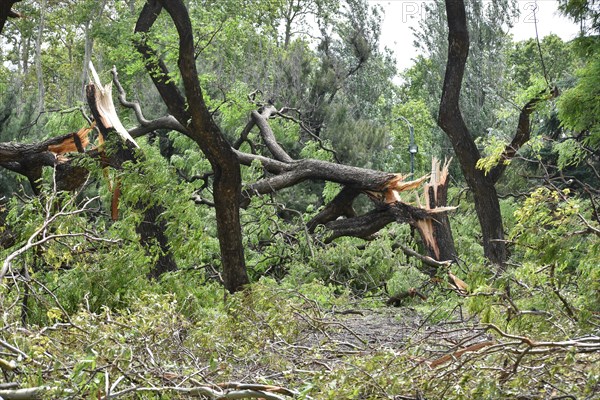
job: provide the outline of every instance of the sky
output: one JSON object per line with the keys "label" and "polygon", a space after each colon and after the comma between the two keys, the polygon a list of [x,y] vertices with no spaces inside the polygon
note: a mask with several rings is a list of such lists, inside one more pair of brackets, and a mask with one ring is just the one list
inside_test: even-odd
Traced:
{"label": "sky", "polygon": [[[410,26],[417,27],[419,19],[424,14],[423,6],[426,1],[400,0],[369,0],[369,3],[380,5],[385,11],[381,35],[381,44],[394,51],[396,57],[398,70],[401,71],[413,65],[412,59],[418,55],[417,49],[413,47],[414,38]],[[537,18],[537,27],[540,39],[553,32],[566,41],[575,38],[578,32],[578,26],[570,20],[560,15],[557,10],[558,2],[554,0],[544,0],[530,1],[516,1],[520,14],[510,32],[516,40],[524,40],[536,36],[536,27],[534,22]]]}

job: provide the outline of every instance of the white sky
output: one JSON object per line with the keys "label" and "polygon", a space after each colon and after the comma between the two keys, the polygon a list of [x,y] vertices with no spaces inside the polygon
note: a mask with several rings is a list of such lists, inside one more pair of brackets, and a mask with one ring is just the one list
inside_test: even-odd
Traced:
{"label": "white sky", "polygon": [[[425,1],[403,0],[367,0],[372,4],[377,4],[383,7],[385,12],[381,35],[381,44],[394,51],[397,61],[398,70],[402,71],[413,64],[412,59],[418,54],[413,45],[414,38],[410,26],[417,27],[419,18],[421,18]],[[570,20],[559,15],[557,10],[558,2],[554,0],[546,0],[528,1],[522,0],[517,2],[520,14],[511,31],[515,40],[523,40],[535,36],[535,28],[533,8],[537,6],[535,13],[540,39],[551,33],[559,35],[563,40],[567,41],[576,37],[578,32],[578,26]]]}

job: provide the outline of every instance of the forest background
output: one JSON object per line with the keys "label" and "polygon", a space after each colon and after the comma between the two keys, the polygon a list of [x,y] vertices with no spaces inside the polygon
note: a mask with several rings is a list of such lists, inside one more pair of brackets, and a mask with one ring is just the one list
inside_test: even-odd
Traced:
{"label": "forest background", "polygon": [[515,1],[427,1],[413,38],[421,53],[410,67],[399,72],[392,52],[380,45],[383,8],[363,0],[89,1],[3,1],[0,79],[0,246],[2,265],[0,276],[2,398],[286,398],[348,399],[595,398],[600,395],[600,281],[599,152],[600,78],[599,5],[594,1],[557,1],[560,11],[579,25],[579,37],[566,43],[555,34],[516,42],[506,31],[521,11]]}

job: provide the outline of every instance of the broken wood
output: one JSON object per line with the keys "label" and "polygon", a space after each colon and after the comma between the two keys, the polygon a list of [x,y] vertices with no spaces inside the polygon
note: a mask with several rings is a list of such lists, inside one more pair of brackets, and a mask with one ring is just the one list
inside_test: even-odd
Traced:
{"label": "broken wood", "polygon": [[127,143],[139,149],[139,146],[122,124],[115,108],[112,98],[112,81],[103,86],[99,77],[91,61],[88,65],[94,81],[94,96],[87,96],[88,103],[98,124],[109,130],[113,130]]}
{"label": "broken wood", "polygon": [[448,173],[448,168],[451,160],[447,160],[443,165],[436,158],[432,158],[432,168],[429,182],[423,186],[423,191],[424,203],[422,206],[420,197],[417,197],[418,204],[430,212],[435,213],[434,217],[421,219],[416,221],[415,226],[423,239],[423,243],[428,256],[438,261],[454,261],[456,257],[456,252],[448,218],[447,211],[453,210],[453,207],[447,207]]}
{"label": "broken wood", "polygon": [[429,363],[430,368],[435,368],[452,360],[456,360],[466,353],[470,352],[474,352],[493,345],[496,342],[490,341],[485,341],[483,342],[477,343],[466,347],[466,348],[461,349],[450,354],[445,355]]}
{"label": "broken wood", "polygon": [[60,165],[66,165],[68,160],[64,155],[69,152],[83,152],[89,141],[87,136],[93,127],[84,127],[78,132],[70,133],[48,139],[38,143],[29,144],[13,143],[0,143],[0,166],[27,177],[35,194],[39,194],[39,180],[42,175],[42,171],[43,167],[54,167]]}
{"label": "broken wood", "polygon": [[[125,161],[137,163],[143,160],[143,154],[136,150],[139,146],[127,132],[120,121],[112,99],[112,83],[103,86],[90,62],[92,76],[97,81],[86,86],[87,101],[104,141],[103,146],[111,147],[110,155],[104,158],[105,162],[112,167],[120,169]],[[165,212],[161,204],[148,205],[149,199],[141,199],[133,206],[143,211],[144,219],[136,226],[136,231],[140,236],[140,241],[150,254],[155,243],[159,244],[160,250],[157,260],[150,271],[150,277],[156,278],[165,272],[176,270],[177,266],[171,252],[168,239],[165,233],[166,229],[166,222],[159,217]],[[118,205],[121,186],[118,181],[113,184],[113,192],[111,208],[111,217],[114,221],[118,216]]]}
{"label": "broken wood", "polygon": [[447,274],[450,282],[456,289],[458,293],[463,295],[467,294],[468,289],[468,285],[462,280],[452,273],[452,272],[448,270]]}
{"label": "broken wood", "polygon": [[393,251],[398,248],[401,249],[404,254],[410,257],[414,257],[420,260],[422,263],[437,269],[442,267],[446,267],[451,264],[451,261],[438,261],[431,257],[421,254],[406,246],[399,243],[395,243],[392,247]]}

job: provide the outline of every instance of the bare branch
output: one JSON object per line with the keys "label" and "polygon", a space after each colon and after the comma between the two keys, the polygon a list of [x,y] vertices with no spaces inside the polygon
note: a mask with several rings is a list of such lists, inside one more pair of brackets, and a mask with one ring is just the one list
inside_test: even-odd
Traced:
{"label": "bare branch", "polygon": [[276,113],[277,111],[271,104],[263,108],[262,112],[252,111],[251,115],[256,124],[259,128],[265,143],[267,147],[276,160],[288,163],[294,161],[281,146],[277,142],[274,134],[267,120],[270,116]]}
{"label": "bare branch", "polygon": [[132,137],[140,137],[158,129],[165,129],[174,130],[187,135],[187,131],[171,114],[154,120],[149,120],[144,117],[141,107],[138,102],[131,102],[126,99],[126,93],[118,78],[118,73],[114,65],[111,71],[113,78],[113,82],[116,88],[117,88],[118,98],[121,105],[127,108],[133,109],[140,126],[127,130]]}
{"label": "bare branch", "polygon": [[[60,234],[53,234],[49,235],[46,233],[50,225],[54,223],[58,218],[76,215],[89,211],[88,206],[92,202],[99,198],[97,196],[86,201],[81,208],[73,211],[61,211],[51,215],[49,213],[50,208],[47,209],[46,219],[40,228],[39,228],[30,236],[25,245],[14,251],[6,257],[0,270],[0,282],[4,279],[12,264],[13,260],[31,249],[39,246],[49,241],[69,237],[82,237],[91,241],[97,241],[109,243],[117,243],[120,241],[97,237],[87,232]],[[47,202],[51,204],[54,203],[54,198],[52,195]],[[41,235],[40,239],[36,238]]]}

